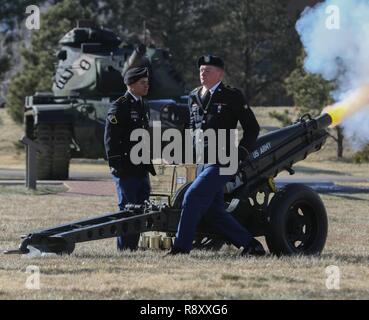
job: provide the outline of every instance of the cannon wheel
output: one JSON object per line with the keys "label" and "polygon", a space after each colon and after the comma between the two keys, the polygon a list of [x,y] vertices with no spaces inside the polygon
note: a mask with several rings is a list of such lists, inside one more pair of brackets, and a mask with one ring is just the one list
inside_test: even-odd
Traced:
{"label": "cannon wheel", "polygon": [[317,193],[310,188],[301,184],[289,184],[280,191],[277,192],[271,201],[268,209],[268,213],[270,218],[266,241],[271,253],[278,255],[290,255],[294,254],[311,255],[320,254],[324,247],[327,238],[328,224],[326,210],[322,201]]}
{"label": "cannon wheel", "polygon": [[[197,235],[193,242],[193,248],[195,249],[208,250],[220,250],[223,245],[224,245],[225,241],[221,239],[216,239],[210,238],[212,237]],[[184,195],[191,184],[191,182],[189,182],[181,187],[176,193],[174,197],[173,196],[173,201],[172,208],[176,209],[180,209],[181,208]]]}

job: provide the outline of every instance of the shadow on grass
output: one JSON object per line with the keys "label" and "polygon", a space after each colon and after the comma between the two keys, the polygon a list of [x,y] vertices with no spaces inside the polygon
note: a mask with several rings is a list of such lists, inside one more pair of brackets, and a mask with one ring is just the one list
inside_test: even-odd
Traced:
{"label": "shadow on grass", "polygon": [[297,173],[319,174],[334,175],[346,176],[350,176],[350,174],[341,171],[322,169],[314,168],[297,165],[293,167]]}
{"label": "shadow on grass", "polygon": [[[194,249],[189,256],[185,255],[165,256],[166,251],[150,251],[128,252],[121,253],[115,252],[109,253],[85,252],[75,252],[69,258],[74,259],[91,260],[92,264],[99,260],[103,261],[120,260],[127,262],[144,263],[149,262],[154,264],[160,260],[165,259],[168,265],[175,263],[181,263],[182,260],[189,261],[209,263],[221,261],[225,263],[231,263],[237,261],[260,261],[260,263],[267,261],[273,263],[273,261],[277,262],[296,263],[310,263],[327,261],[332,260],[346,263],[367,265],[369,262],[369,256],[358,254],[358,255],[342,253],[324,253],[321,255],[307,255],[277,256],[272,254],[268,254],[263,257],[243,257],[236,253],[214,252],[202,252]],[[46,270],[45,272],[49,274],[70,273],[74,272],[84,274],[93,273],[95,268],[80,268],[82,269],[68,270],[60,269]],[[244,278],[238,275],[223,273],[222,280],[229,281],[239,281]],[[290,282],[305,282],[303,280],[284,276],[280,279],[275,278],[274,280],[278,280]],[[120,273],[123,269],[120,267],[112,266],[105,270],[111,273]],[[52,259],[64,259],[63,255]],[[257,281],[264,281],[263,277]]]}
{"label": "shadow on grass", "polygon": [[369,256],[360,255],[346,254],[334,254],[328,253],[321,256],[325,259],[333,259],[342,261],[346,263],[362,264],[366,264],[366,266],[369,262]]}
{"label": "shadow on grass", "polygon": [[85,274],[91,274],[96,272],[96,268],[80,268],[82,269],[76,268],[71,269],[63,268],[47,267],[43,267],[42,272],[42,274],[47,275],[66,275]]}
{"label": "shadow on grass", "polygon": [[[191,259],[199,261],[217,261],[221,260],[244,259],[248,258],[242,257],[236,253],[228,253],[220,251],[204,251],[193,249],[190,255],[177,255],[173,256],[171,255],[167,256],[168,251],[164,250],[157,251],[151,250],[147,250],[143,251],[141,250],[134,252],[127,251],[121,252],[105,252],[99,253],[95,251],[91,252],[86,252],[87,248],[83,248],[83,252],[76,252],[73,254],[75,258],[92,259],[112,259],[110,258],[119,259],[130,260],[134,261],[141,260],[154,259],[152,260],[161,259],[166,259],[169,261],[174,260],[187,259]],[[79,249],[76,246],[76,251]]]}
{"label": "shadow on grass", "polygon": [[369,202],[369,199],[364,197],[352,196],[348,194],[357,194],[361,193],[365,195],[369,194],[369,190],[367,189],[360,190],[356,189],[351,191],[349,190],[345,191],[345,194],[340,193],[328,192],[324,193],[338,198],[341,198],[349,200],[360,201],[364,201]]}
{"label": "shadow on grass", "polygon": [[65,192],[69,189],[64,186],[65,185],[55,186],[48,186],[46,185],[38,186],[36,190],[27,189],[25,186],[18,186],[20,185],[12,186],[0,185],[0,195],[3,194],[27,195],[48,195],[60,193]]}

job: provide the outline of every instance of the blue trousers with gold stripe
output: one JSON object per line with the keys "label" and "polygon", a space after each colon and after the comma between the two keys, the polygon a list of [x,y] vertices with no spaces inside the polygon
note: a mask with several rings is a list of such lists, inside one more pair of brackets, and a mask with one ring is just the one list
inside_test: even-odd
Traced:
{"label": "blue trousers with gold stripe", "polygon": [[220,175],[218,165],[202,165],[196,178],[186,192],[183,199],[181,216],[177,231],[174,247],[183,251],[189,252],[192,248],[192,244],[195,234],[197,226],[201,218],[206,214],[209,222],[215,230],[221,234],[234,245],[238,247],[248,247],[252,239],[252,235],[234,219],[232,215],[225,210],[224,197],[223,189],[226,183],[230,180],[232,176]]}

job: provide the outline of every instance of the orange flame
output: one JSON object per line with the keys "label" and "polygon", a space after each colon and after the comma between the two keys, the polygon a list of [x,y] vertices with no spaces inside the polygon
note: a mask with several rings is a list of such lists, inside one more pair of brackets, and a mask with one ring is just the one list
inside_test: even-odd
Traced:
{"label": "orange flame", "polygon": [[328,106],[323,109],[322,113],[328,113],[332,119],[332,123],[330,127],[334,127],[340,124],[344,120],[355,113],[368,106],[369,106],[369,85],[364,85],[366,86],[361,87],[350,94],[347,98],[340,102],[333,105]]}

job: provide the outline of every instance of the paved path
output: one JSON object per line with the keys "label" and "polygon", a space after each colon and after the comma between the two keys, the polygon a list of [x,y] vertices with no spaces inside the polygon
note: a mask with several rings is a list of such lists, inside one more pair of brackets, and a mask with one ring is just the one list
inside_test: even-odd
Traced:
{"label": "paved path", "polygon": [[[109,173],[97,172],[77,172],[71,171],[70,174],[70,180],[103,180],[110,179],[110,175]],[[25,179],[25,170],[21,169],[10,169],[2,167],[0,167],[0,182],[2,178],[3,179],[9,180],[14,179],[20,180],[21,179]]]}
{"label": "paved path", "polygon": [[[85,181],[79,180],[57,181],[39,181],[38,184],[45,185],[59,185],[63,184],[69,189],[65,192],[57,194],[63,196],[115,196],[116,194],[114,183],[109,178],[104,180],[91,180]],[[333,181],[320,179],[297,177],[284,177],[276,179],[276,184],[278,188],[280,188],[289,183],[301,183],[310,187],[320,193],[369,193],[369,187],[363,187],[337,184]],[[24,185],[24,180],[0,180],[0,185]],[[368,179],[354,179],[345,182],[368,182]]]}
{"label": "paved path", "polygon": [[[277,177],[275,181],[279,188],[288,183],[302,183],[309,186],[318,192],[345,192],[349,193],[358,192],[369,192],[368,188],[362,187],[344,186],[345,183],[369,183],[369,177],[363,177],[344,175],[336,175],[300,176],[297,174],[292,176],[287,176]],[[79,196],[83,195],[98,196],[115,196],[115,186],[109,174],[88,172],[71,172],[71,178],[67,181],[39,181],[38,184],[60,184],[64,183],[68,188],[68,192],[60,193],[62,195]],[[0,185],[5,185],[24,184],[24,170],[6,169],[0,167]]]}
{"label": "paved path", "polygon": [[65,193],[60,194],[63,195],[72,195],[79,196],[83,195],[94,196],[115,196],[115,186],[112,180],[99,180],[97,181],[65,181],[64,184],[69,190]]}

